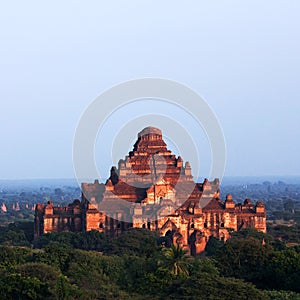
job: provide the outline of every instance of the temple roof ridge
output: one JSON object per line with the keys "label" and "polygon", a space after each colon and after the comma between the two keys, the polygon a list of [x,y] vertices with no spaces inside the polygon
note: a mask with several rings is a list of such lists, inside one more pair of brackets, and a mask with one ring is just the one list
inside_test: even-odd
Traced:
{"label": "temple roof ridge", "polygon": [[159,129],[153,126],[149,126],[147,127],[146,127],[141,131],[138,133],[138,137],[140,137],[144,135],[152,134],[156,134],[162,136],[162,131]]}

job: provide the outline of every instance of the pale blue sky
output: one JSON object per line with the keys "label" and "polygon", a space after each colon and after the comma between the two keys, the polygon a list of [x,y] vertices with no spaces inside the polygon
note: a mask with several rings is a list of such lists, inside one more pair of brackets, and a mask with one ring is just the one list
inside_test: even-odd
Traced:
{"label": "pale blue sky", "polygon": [[[75,129],[81,115],[90,102],[105,90],[118,83],[131,79],[145,77],[159,77],[175,80],[189,86],[205,98],[218,117],[224,132],[227,148],[227,158],[226,175],[300,175],[300,100],[300,1],[255,0],[235,1],[107,1],[73,1],[2,1],[0,8],[0,97],[1,101],[0,128],[1,145],[0,166],[0,178],[54,178],[73,177],[72,154],[72,144]],[[111,161],[102,167],[108,169]],[[191,131],[191,135],[198,136],[197,132]],[[124,123],[128,121],[124,113]]]}

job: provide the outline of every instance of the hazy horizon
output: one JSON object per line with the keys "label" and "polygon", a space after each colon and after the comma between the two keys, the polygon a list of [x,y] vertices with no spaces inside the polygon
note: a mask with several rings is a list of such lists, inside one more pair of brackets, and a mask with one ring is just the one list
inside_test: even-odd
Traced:
{"label": "hazy horizon", "polygon": [[[300,77],[300,20],[298,16],[300,2],[268,0],[262,2],[257,0],[216,2],[199,1],[187,4],[177,1],[167,1],[157,4],[152,2],[136,0],[124,3],[117,2],[103,3],[96,1],[85,3],[74,1],[39,3],[33,1],[19,2],[17,6],[11,2],[3,3],[0,13],[0,34],[1,38],[0,57],[1,100],[0,133],[2,143],[0,161],[0,178],[8,179],[45,178],[73,178],[72,151],[74,133],[80,118],[86,108],[99,94],[117,84],[131,79],[147,77],[167,78],[186,85],[201,95],[215,113],[222,127],[227,148],[226,177],[263,176],[300,176],[299,139],[300,86],[298,82]],[[111,166],[118,162],[112,160],[111,147],[114,138],[124,124],[143,114],[158,114],[169,115],[186,129],[195,141],[201,160],[201,177],[209,177],[211,156],[208,143],[201,129],[194,126],[188,116],[162,104],[125,106],[109,118],[95,145],[97,165],[107,177]],[[128,148],[120,150],[124,157],[132,147],[138,132],[133,132]],[[168,143],[169,148],[179,155],[175,146]],[[192,161],[194,157],[182,157],[186,161]]]}
{"label": "hazy horizon", "polygon": [[[72,178],[34,178],[20,179],[22,178],[14,179],[4,179],[0,178],[0,188],[2,184],[10,184],[15,185],[16,183],[20,184],[24,184],[30,186],[33,184],[36,185],[44,184],[50,186],[63,185],[70,184],[77,185],[84,182],[91,183],[98,179],[100,183],[105,183],[108,178],[98,178],[92,179],[90,178],[78,179],[74,177]],[[222,180],[221,185],[229,185],[234,184],[232,185],[247,184],[260,184],[264,182],[264,181],[268,181],[272,184],[279,183],[277,182],[282,181],[287,184],[300,184],[300,176],[295,176],[283,175],[279,176],[274,175],[270,176],[224,176]],[[202,182],[206,178],[200,177],[202,178],[194,178],[194,181],[198,182]]]}

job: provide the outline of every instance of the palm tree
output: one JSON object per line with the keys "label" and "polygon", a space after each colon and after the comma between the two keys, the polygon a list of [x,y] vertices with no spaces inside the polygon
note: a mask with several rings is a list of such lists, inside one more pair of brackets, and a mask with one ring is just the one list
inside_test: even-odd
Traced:
{"label": "palm tree", "polygon": [[182,249],[179,245],[176,246],[172,244],[173,245],[169,248],[163,248],[163,252],[164,256],[163,265],[164,268],[170,270],[173,275],[177,276],[181,275],[182,276],[187,276],[189,275],[188,270],[188,265],[189,265],[188,261],[187,250]]}

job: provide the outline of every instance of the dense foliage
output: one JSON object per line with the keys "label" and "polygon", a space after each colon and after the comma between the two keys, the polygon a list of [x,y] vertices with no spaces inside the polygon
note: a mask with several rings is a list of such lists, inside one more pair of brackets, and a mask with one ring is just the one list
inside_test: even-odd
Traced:
{"label": "dense foliage", "polygon": [[232,234],[232,238],[225,243],[211,237],[207,245],[205,254],[200,257],[189,257],[182,248],[175,246],[164,248],[160,246],[162,241],[157,234],[144,229],[132,229],[117,238],[110,238],[96,231],[75,233],[67,232],[46,234],[33,242],[31,232],[32,223],[12,224],[0,230],[0,287],[3,299],[165,299],[300,299],[300,291],[298,283],[300,282],[300,254],[299,247],[286,247],[285,243],[276,241],[272,236],[262,234],[254,230],[247,230]]}

